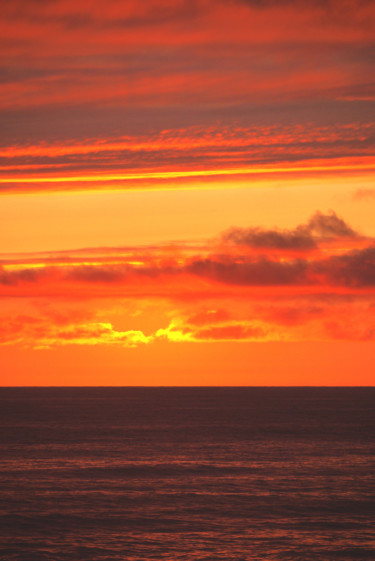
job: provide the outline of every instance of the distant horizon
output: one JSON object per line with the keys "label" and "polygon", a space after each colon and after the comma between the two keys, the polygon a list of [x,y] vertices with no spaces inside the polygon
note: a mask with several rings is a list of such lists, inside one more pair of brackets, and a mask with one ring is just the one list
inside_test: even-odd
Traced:
{"label": "distant horizon", "polygon": [[199,388],[208,389],[223,389],[250,388],[248,389],[257,388],[269,389],[278,388],[312,388],[310,389],[319,388],[323,389],[326,388],[345,388],[349,389],[354,388],[371,389],[375,389],[375,386],[357,386],[353,385],[341,386],[335,386],[331,385],[323,386],[304,385],[294,386],[281,385],[277,386],[263,386],[259,385],[245,386],[242,385],[232,386],[227,385],[219,386],[165,386],[150,385],[146,386],[135,386],[137,385],[129,386],[85,386],[49,386],[0,386],[0,389],[7,388],[15,389],[20,388],[38,388],[43,389],[47,388],[57,389],[62,388],[81,389],[92,388],[101,389],[122,388],[126,389],[133,388],[146,389],[150,388],[165,389],[171,388],[172,389],[201,389]]}

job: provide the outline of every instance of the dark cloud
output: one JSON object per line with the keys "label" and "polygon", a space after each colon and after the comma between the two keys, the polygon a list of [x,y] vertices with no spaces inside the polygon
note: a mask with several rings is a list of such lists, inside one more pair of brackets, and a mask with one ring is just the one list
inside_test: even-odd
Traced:
{"label": "dark cloud", "polygon": [[358,234],[332,211],[328,214],[324,214],[320,212],[315,213],[306,225],[301,225],[292,230],[282,230],[278,229],[268,230],[260,228],[233,228],[224,233],[222,237],[223,241],[238,245],[247,246],[255,248],[265,248],[290,251],[307,250],[311,250],[317,247],[319,239],[350,237],[354,237]]}
{"label": "dark cloud", "polygon": [[107,0],[105,10],[101,9],[101,1],[95,2],[88,8],[81,4],[67,0],[14,0],[0,4],[3,17],[11,20],[26,21],[36,24],[58,24],[67,30],[72,30],[88,28],[104,29],[108,27],[135,29],[143,27],[153,27],[165,24],[188,20],[202,14],[212,7],[212,4],[199,0],[175,0],[171,2],[160,2],[160,0],[146,0],[142,2],[127,2],[122,4],[112,0]]}
{"label": "dark cloud", "polygon": [[46,272],[45,270],[31,269],[26,268],[15,271],[7,271],[0,267],[0,284],[7,286],[15,286],[21,283],[35,283],[41,279],[41,277],[45,276]]}
{"label": "dark cloud", "polygon": [[103,264],[101,265],[87,265],[77,266],[69,269],[64,272],[63,279],[69,281],[73,281],[93,283],[119,283],[129,281],[135,278],[155,278],[161,275],[172,275],[178,272],[174,267],[168,266],[141,266],[135,267],[128,265],[116,265],[110,266]]}
{"label": "dark cloud", "polygon": [[65,279],[69,281],[73,281],[93,283],[114,283],[123,281],[130,272],[124,267],[110,267],[103,265],[105,266],[81,266],[72,268],[65,273]]}
{"label": "dark cloud", "polygon": [[356,250],[341,256],[335,256],[325,261],[318,262],[314,264],[314,269],[319,273],[324,275],[331,284],[341,286],[352,288],[362,288],[375,287],[375,245],[361,250]]}
{"label": "dark cloud", "polygon": [[310,9],[314,7],[320,8],[326,11],[337,13],[342,13],[346,14],[355,13],[364,8],[373,6],[373,0],[351,0],[347,1],[343,0],[222,0],[229,2],[235,2],[239,4],[245,4],[254,7],[265,8],[290,6],[299,9],[303,8]]}
{"label": "dark cloud", "polygon": [[257,248],[268,248],[284,250],[307,250],[316,248],[316,242],[304,232],[297,229],[293,231],[271,230],[267,230],[260,228],[233,228],[223,234],[223,240],[238,245],[247,246]]}
{"label": "dark cloud", "polygon": [[187,268],[187,272],[202,277],[232,285],[253,286],[272,286],[301,285],[307,283],[307,266],[305,262],[301,260],[297,260],[290,262],[277,262],[263,259],[253,262],[237,262],[228,260],[223,262],[208,258],[203,260],[194,260]]}
{"label": "dark cloud", "polygon": [[347,225],[343,219],[337,216],[335,212],[332,211],[328,214],[324,214],[318,211],[314,215],[309,221],[305,227],[301,225],[301,229],[306,231],[307,234],[325,238],[328,237],[335,237],[339,238],[344,237],[354,237],[358,235],[351,227]]}
{"label": "dark cloud", "polygon": [[176,278],[185,273],[230,285],[255,286],[272,286],[299,285],[308,283],[307,272],[307,264],[302,260],[296,260],[288,262],[278,262],[262,259],[253,262],[237,261],[228,256],[222,261],[212,258],[192,260],[189,265],[180,267],[170,266],[151,266],[135,267],[124,265],[86,265],[71,267],[59,266],[55,267],[51,266],[39,269],[22,269],[15,271],[9,271],[1,270],[0,275],[0,284],[7,286],[13,286],[22,283],[35,283],[39,281],[50,279],[59,283],[71,282],[101,284],[141,283],[143,279],[155,279],[159,277]]}
{"label": "dark cloud", "polygon": [[[42,283],[58,285],[63,290],[63,286],[70,283],[91,284],[116,284],[136,287],[144,282],[147,287],[168,284],[175,294],[184,283],[184,276],[189,275],[226,285],[270,287],[296,286],[335,287],[359,288],[375,287],[375,247],[374,240],[361,237],[342,219],[333,212],[326,214],[316,212],[307,223],[292,230],[263,230],[259,228],[231,229],[222,236],[225,243],[236,245],[236,252],[231,246],[220,245],[220,253],[215,253],[217,245],[203,247],[203,255],[196,246],[178,246],[178,254],[184,256],[181,261],[175,259],[170,247],[166,254],[166,247],[151,247],[138,253],[136,249],[112,248],[81,249],[74,252],[63,252],[59,255],[33,255],[23,264],[20,258],[3,261],[4,267],[0,268],[0,285],[12,287],[19,284]],[[227,319],[224,310],[205,310],[191,317],[189,321],[192,325],[202,325]],[[335,244],[330,252],[330,240],[344,240],[340,245]],[[324,252],[310,253],[313,248],[324,247]],[[255,253],[247,251],[248,247],[258,249]],[[356,249],[344,250],[345,245]]]}

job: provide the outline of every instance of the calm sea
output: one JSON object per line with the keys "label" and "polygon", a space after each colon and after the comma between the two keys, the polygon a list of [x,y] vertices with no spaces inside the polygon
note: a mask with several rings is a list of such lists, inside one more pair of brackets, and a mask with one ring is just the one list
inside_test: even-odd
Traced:
{"label": "calm sea", "polygon": [[0,394],[0,559],[25,561],[184,560],[302,560],[375,560],[374,512],[375,470],[375,388],[16,388],[2,388]]}

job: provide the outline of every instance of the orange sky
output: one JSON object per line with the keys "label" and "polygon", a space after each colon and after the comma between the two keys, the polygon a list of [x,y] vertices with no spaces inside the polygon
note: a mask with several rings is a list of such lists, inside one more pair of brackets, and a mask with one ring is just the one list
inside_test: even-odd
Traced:
{"label": "orange sky", "polygon": [[372,1],[206,0],[80,2],[15,0],[0,7],[0,119],[0,334],[1,380],[3,385],[373,385],[375,360],[375,228],[374,85],[374,5]]}

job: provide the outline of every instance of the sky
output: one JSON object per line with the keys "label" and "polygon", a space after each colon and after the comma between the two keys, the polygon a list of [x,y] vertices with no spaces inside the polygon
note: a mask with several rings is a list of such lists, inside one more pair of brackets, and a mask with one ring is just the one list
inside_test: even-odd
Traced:
{"label": "sky", "polygon": [[0,2],[0,384],[7,386],[166,385],[374,385],[375,364],[375,81],[375,3],[369,0],[109,0],[16,0]]}

